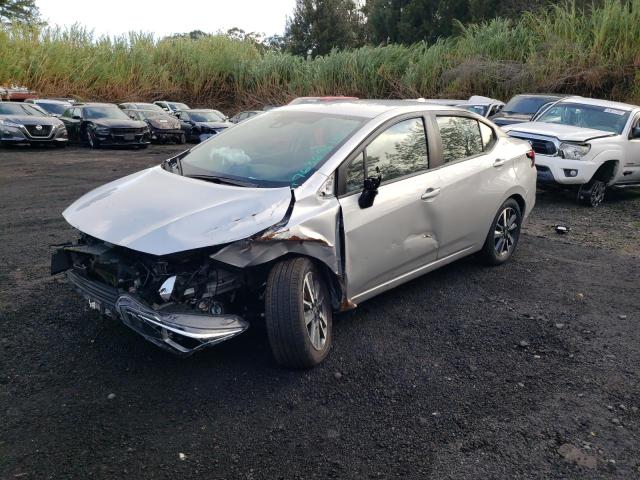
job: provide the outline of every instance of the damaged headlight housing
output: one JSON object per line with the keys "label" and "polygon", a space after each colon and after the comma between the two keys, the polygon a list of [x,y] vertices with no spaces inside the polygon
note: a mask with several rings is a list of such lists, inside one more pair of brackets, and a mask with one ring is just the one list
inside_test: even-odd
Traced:
{"label": "damaged headlight housing", "polygon": [[590,150],[591,146],[590,144],[581,144],[571,143],[566,142],[560,144],[558,151],[560,157],[567,159],[574,160],[578,160],[585,156]]}

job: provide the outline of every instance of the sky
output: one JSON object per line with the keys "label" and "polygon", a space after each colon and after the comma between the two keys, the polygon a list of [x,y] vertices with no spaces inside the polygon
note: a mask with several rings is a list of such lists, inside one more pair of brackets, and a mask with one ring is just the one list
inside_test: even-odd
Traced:
{"label": "sky", "polygon": [[51,25],[67,26],[78,23],[92,30],[98,35],[117,36],[131,31],[140,32],[152,32],[161,37],[175,33],[182,33],[198,30],[211,33],[237,27],[246,31],[263,33],[268,36],[283,33],[287,16],[291,15],[296,0],[106,0],[35,0],[42,17]]}

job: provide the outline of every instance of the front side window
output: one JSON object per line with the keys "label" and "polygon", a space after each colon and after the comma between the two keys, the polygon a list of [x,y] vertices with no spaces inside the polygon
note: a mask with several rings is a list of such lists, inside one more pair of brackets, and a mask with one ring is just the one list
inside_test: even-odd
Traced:
{"label": "front side window", "polygon": [[309,112],[285,111],[280,112],[274,111],[257,117],[249,123],[241,123],[209,139],[182,158],[183,173],[187,176],[206,177],[224,177],[243,181],[261,187],[299,186],[316,171],[319,166],[366,122],[367,118]]}
{"label": "front side window", "polygon": [[363,190],[365,175],[364,159],[365,155],[363,151],[348,165],[346,176],[346,192],[348,193]]}
{"label": "front side window", "polygon": [[384,182],[425,170],[429,168],[427,146],[424,125],[422,118],[402,121],[390,127],[374,139],[365,149],[366,167],[366,175],[375,176],[379,170]]}
{"label": "front side window", "polygon": [[483,142],[478,121],[467,117],[449,116],[437,116],[437,122],[442,142],[442,151],[444,163],[454,162],[483,153]]}
{"label": "front side window", "polygon": [[631,111],[614,108],[608,108],[600,106],[571,103],[558,103],[548,109],[535,120],[538,122],[543,122],[567,125],[604,131],[617,134],[621,134],[627,122]]}

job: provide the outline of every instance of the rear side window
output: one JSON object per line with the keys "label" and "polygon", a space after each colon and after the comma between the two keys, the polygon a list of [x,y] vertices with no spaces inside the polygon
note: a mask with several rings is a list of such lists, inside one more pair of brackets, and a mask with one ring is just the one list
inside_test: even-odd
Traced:
{"label": "rear side window", "polygon": [[495,133],[493,129],[487,125],[479,121],[480,130],[482,139],[483,151],[488,151],[493,147],[496,142],[497,138]]}
{"label": "rear side window", "polygon": [[467,117],[449,116],[437,116],[437,122],[442,142],[443,163],[450,163],[477,155],[483,153],[483,141],[478,121]]}
{"label": "rear side window", "polygon": [[375,138],[365,149],[366,170],[367,176],[375,176],[379,170],[384,182],[425,170],[429,168],[426,137],[422,118],[402,121],[390,127]]}

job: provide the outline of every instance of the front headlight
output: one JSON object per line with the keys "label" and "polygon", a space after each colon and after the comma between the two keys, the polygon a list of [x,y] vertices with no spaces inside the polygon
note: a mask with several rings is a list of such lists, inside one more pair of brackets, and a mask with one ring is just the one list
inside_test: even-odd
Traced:
{"label": "front headlight", "polygon": [[6,119],[0,119],[0,126],[2,126],[8,128],[12,128],[17,129],[21,128],[21,125],[10,120]]}
{"label": "front headlight", "polygon": [[590,150],[591,146],[590,144],[561,143],[558,150],[559,155],[563,158],[573,160],[578,160],[585,156]]}

